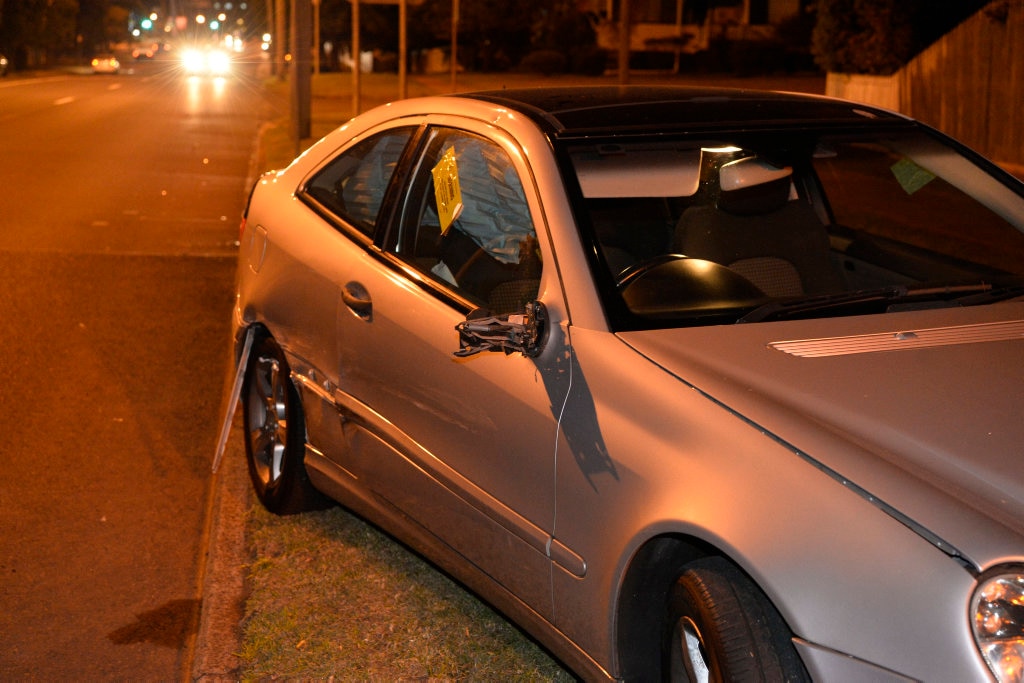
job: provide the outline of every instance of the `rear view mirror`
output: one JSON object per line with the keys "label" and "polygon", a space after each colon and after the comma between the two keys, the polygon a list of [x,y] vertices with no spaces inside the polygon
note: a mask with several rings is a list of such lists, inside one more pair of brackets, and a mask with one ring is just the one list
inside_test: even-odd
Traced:
{"label": "rear view mirror", "polygon": [[478,309],[470,314],[465,321],[458,324],[455,329],[459,332],[460,349],[453,353],[458,357],[466,357],[485,351],[502,351],[507,355],[517,351],[528,357],[534,357],[540,353],[546,324],[546,309],[539,300],[527,303],[524,311],[491,317],[485,309]]}

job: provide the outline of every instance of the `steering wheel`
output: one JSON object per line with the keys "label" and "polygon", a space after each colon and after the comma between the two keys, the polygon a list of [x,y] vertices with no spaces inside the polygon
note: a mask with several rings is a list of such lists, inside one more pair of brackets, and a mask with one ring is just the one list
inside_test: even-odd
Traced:
{"label": "steering wheel", "polygon": [[632,282],[641,278],[648,272],[662,265],[676,261],[689,258],[679,254],[661,254],[654,257],[649,258],[630,265],[619,273],[616,277],[616,287],[621,290],[628,286]]}
{"label": "steering wheel", "polygon": [[725,266],[712,261],[675,254],[664,254],[634,264],[618,275],[616,286],[626,304],[633,313],[644,315],[677,315],[683,312],[738,309],[763,303],[767,297],[759,288],[740,274]]}

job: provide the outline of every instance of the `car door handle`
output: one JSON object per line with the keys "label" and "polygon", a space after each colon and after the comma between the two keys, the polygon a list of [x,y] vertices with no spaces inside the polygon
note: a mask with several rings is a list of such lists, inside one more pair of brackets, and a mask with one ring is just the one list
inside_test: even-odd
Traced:
{"label": "car door handle", "polygon": [[360,283],[354,281],[345,284],[341,291],[342,300],[352,313],[364,321],[370,322],[372,318],[372,301],[368,292]]}

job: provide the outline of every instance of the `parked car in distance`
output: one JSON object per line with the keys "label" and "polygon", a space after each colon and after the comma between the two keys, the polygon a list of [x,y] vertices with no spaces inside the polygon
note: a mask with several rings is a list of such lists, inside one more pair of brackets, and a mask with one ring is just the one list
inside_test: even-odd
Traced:
{"label": "parked car in distance", "polygon": [[258,497],[267,508],[283,515],[338,501],[394,534],[498,607],[586,680],[1020,681],[1024,650],[1024,185],[965,147],[915,120],[859,104],[795,94],[663,87],[598,87],[497,91],[397,101],[351,120],[253,187],[241,228],[233,329],[249,471]]}
{"label": "parked car in distance", "polygon": [[114,55],[110,54],[96,55],[91,61],[91,69],[94,74],[117,74],[120,70],[120,62]]}
{"label": "parked car in distance", "polygon": [[159,50],[159,45],[155,44],[149,45],[136,45],[132,50],[132,58],[138,60],[144,60],[153,59]]}

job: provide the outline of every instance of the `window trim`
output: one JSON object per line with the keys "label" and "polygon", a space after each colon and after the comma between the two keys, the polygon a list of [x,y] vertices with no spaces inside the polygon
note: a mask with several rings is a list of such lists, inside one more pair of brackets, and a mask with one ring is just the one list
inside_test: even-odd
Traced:
{"label": "window trim", "polygon": [[[350,139],[305,176],[295,193],[296,197],[338,231],[365,247],[376,245],[389,231],[389,226],[394,216],[394,198],[402,185],[411,151],[418,146],[418,139],[422,132],[422,125],[405,120],[396,120],[374,128]],[[339,158],[359,145],[379,136],[398,131],[408,129],[409,135],[399,156],[396,167],[381,198],[381,206],[372,233],[368,234],[358,226],[316,198],[310,191],[310,184],[326,169],[336,162]]]}
{"label": "window trim", "polygon": [[[474,129],[470,121],[452,121],[444,117],[430,117],[421,126],[414,144],[409,147],[407,156],[403,157],[401,188],[408,191],[414,182],[429,177],[430,169],[423,170],[427,159],[427,152],[439,132],[460,134],[479,139],[497,148],[506,156],[511,167],[515,172],[523,193],[523,200],[535,237],[540,241],[542,231],[546,240],[546,230],[538,229],[545,224],[538,189],[525,155],[521,148],[502,131],[486,124]],[[422,193],[409,191],[393,204],[386,229],[377,244],[384,258],[418,283],[446,301],[453,302],[467,313],[481,307],[480,302],[467,296],[466,292],[457,286],[431,276],[416,266],[407,253],[397,251],[404,237],[405,223],[411,214],[420,210],[419,206],[413,206],[413,198],[422,198]],[[546,268],[542,269],[537,295],[543,292]]]}

